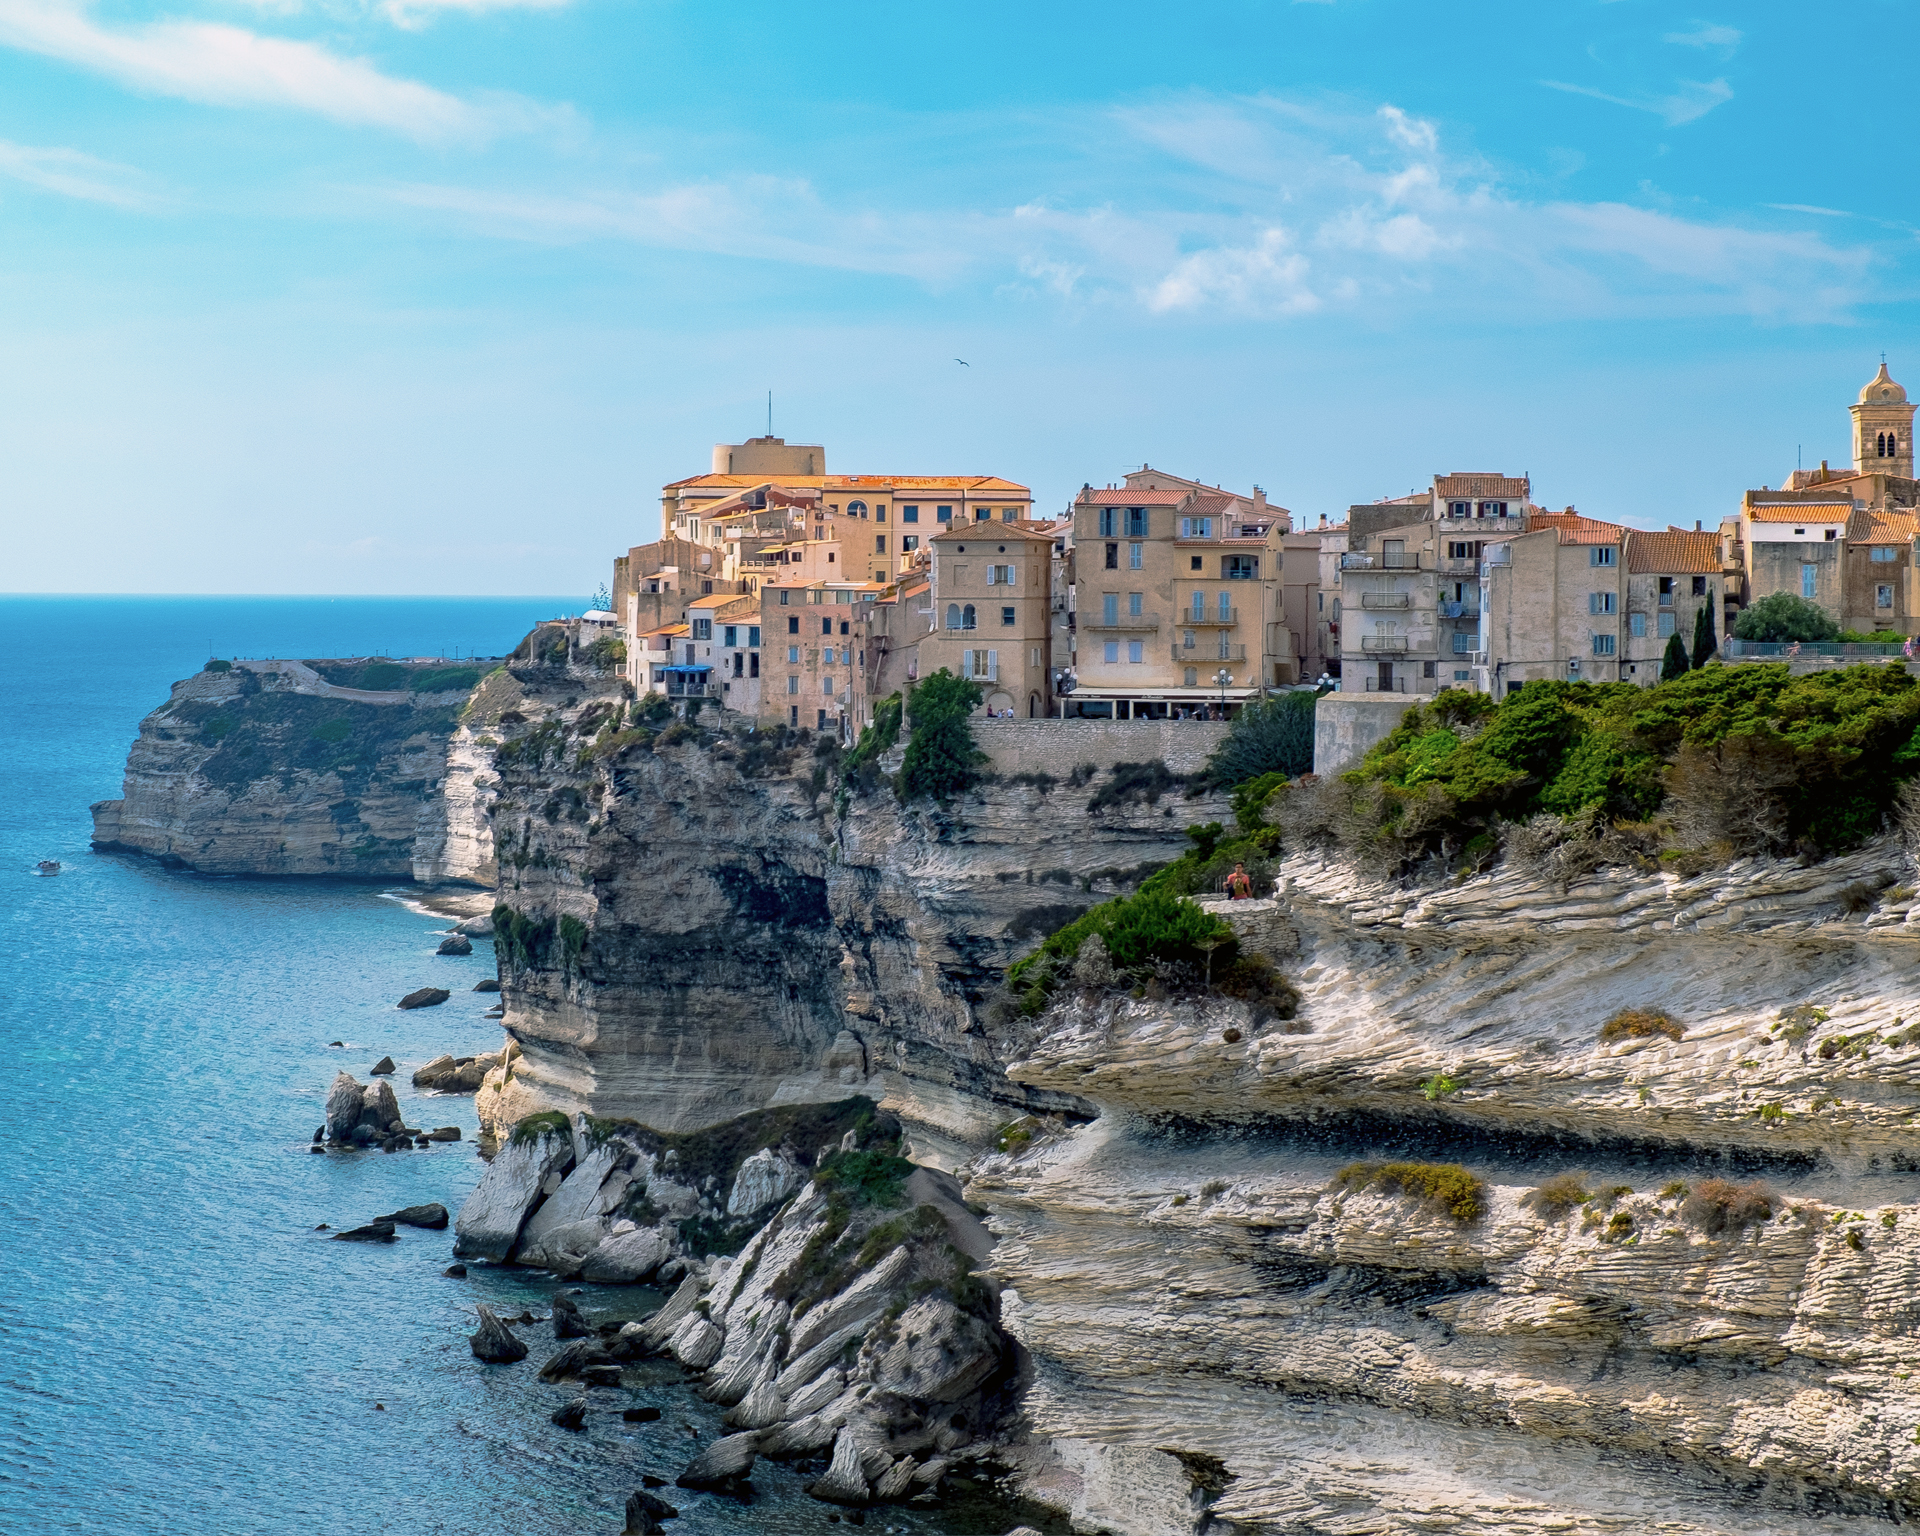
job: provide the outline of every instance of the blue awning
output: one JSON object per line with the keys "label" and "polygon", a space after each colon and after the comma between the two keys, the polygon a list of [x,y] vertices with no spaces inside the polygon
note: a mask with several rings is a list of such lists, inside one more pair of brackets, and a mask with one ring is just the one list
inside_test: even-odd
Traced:
{"label": "blue awning", "polygon": [[702,673],[710,672],[712,669],[710,665],[690,665],[685,664],[664,666],[658,669],[667,672]]}

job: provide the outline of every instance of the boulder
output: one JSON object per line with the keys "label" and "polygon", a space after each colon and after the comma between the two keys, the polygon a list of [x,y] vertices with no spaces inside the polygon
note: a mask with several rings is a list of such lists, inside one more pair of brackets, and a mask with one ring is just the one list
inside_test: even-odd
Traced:
{"label": "boulder", "polygon": [[610,1352],[617,1360],[630,1361],[648,1358],[657,1353],[657,1349],[643,1325],[635,1321],[622,1326],[609,1345]]}
{"label": "boulder", "polygon": [[577,1340],[568,1344],[551,1356],[541,1368],[540,1375],[543,1380],[555,1382],[575,1377],[587,1366],[614,1364],[613,1358],[597,1338]]}
{"label": "boulder", "polygon": [[377,1219],[384,1222],[402,1224],[425,1229],[436,1230],[445,1229],[449,1224],[449,1214],[445,1206],[438,1203],[431,1203],[408,1207]]}
{"label": "boulder", "polygon": [[479,938],[490,938],[495,935],[493,916],[489,913],[467,918],[455,924],[452,929],[454,933]]}
{"label": "boulder", "polygon": [[501,984],[497,978],[482,978],[471,990],[475,992],[486,993],[497,993],[501,991]]}
{"label": "boulder", "polygon": [[452,1072],[456,1066],[456,1059],[448,1054],[444,1054],[426,1063],[412,1074],[412,1082],[415,1087],[430,1087],[439,1078]]}
{"label": "boulder", "polygon": [[341,1070],[337,1075],[327,1094],[325,1131],[328,1137],[339,1142],[350,1139],[355,1127],[359,1124],[365,1089],[349,1074]]}
{"label": "boulder", "polygon": [[722,1330],[706,1317],[696,1312],[687,1316],[668,1342],[668,1349],[682,1364],[694,1369],[705,1369],[717,1360],[724,1346],[725,1336]]}
{"label": "boulder", "polygon": [[392,1242],[396,1240],[394,1223],[387,1219],[380,1219],[362,1226],[334,1234],[332,1240],[356,1242]]}
{"label": "boulder", "polygon": [[403,1123],[396,1096],[390,1082],[380,1081],[368,1085],[363,1092],[359,1124],[371,1128],[380,1136],[389,1136],[399,1132]]}
{"label": "boulder", "polygon": [[731,1487],[750,1472],[757,1455],[758,1435],[749,1432],[726,1436],[705,1448],[676,1479],[678,1486],[699,1490],[717,1490]]}
{"label": "boulder", "polygon": [[871,1490],[862,1466],[866,1450],[850,1426],[841,1429],[835,1441],[832,1459],[828,1471],[805,1490],[815,1499],[847,1505],[862,1505],[871,1501]]}
{"label": "boulder", "polygon": [[455,934],[443,939],[436,949],[436,954],[444,956],[470,956],[473,952],[472,942],[465,935]]}
{"label": "boulder", "polygon": [[917,1465],[912,1456],[902,1456],[874,1484],[875,1498],[882,1501],[891,1501],[906,1498],[913,1486]]}
{"label": "boulder", "polygon": [[962,1311],[943,1297],[929,1296],[915,1301],[897,1320],[895,1340],[873,1364],[870,1375],[876,1390],[938,1402],[954,1402],[966,1396],[994,1372],[1000,1361],[1000,1343],[993,1329],[979,1318]]}
{"label": "boulder", "polygon": [[621,1368],[618,1364],[584,1365],[580,1372],[580,1380],[586,1385],[592,1387],[618,1388],[622,1385]]}
{"label": "boulder", "polygon": [[391,1056],[384,1056],[370,1070],[370,1075],[375,1076],[392,1075],[397,1069]]}
{"label": "boulder", "polygon": [[603,1239],[587,1257],[581,1271],[582,1278],[591,1283],[614,1284],[644,1283],[674,1251],[671,1242],[658,1228],[643,1228]]}
{"label": "boulder", "polygon": [[657,1422],[661,1417],[661,1410],[655,1406],[623,1409],[622,1417],[625,1422],[636,1423]]}
{"label": "boulder", "polygon": [[465,1278],[467,1274],[467,1266],[462,1263],[455,1263],[442,1272],[445,1276],[455,1278]]}
{"label": "boulder", "polygon": [[480,1303],[476,1309],[479,1325],[478,1330],[468,1338],[475,1358],[492,1363],[511,1363],[524,1358],[528,1352],[527,1346],[507,1328],[489,1306]]}
{"label": "boulder", "polygon": [[726,1207],[730,1216],[745,1216],[759,1212],[790,1197],[805,1180],[805,1175],[794,1163],[771,1149],[763,1148],[742,1162],[736,1174]]}
{"label": "boulder", "polygon": [[625,1509],[626,1524],[620,1536],[663,1536],[664,1528],[660,1522],[678,1517],[678,1510],[644,1489],[632,1493],[627,1501]]}
{"label": "boulder", "polygon": [[444,989],[432,987],[423,987],[407,994],[395,1005],[400,1009],[407,1010],[444,1004],[449,998],[451,993]]}
{"label": "boulder", "polygon": [[557,1340],[573,1339],[590,1336],[592,1331],[570,1293],[562,1291],[556,1293],[552,1299],[552,1319],[554,1335]]}
{"label": "boulder", "polygon": [[496,1053],[473,1057],[453,1057],[445,1054],[428,1063],[413,1074],[414,1087],[436,1092],[476,1092],[481,1085],[488,1071],[501,1063],[500,1055]]}
{"label": "boulder", "polygon": [[550,1421],[557,1426],[570,1431],[579,1432],[584,1431],[587,1405],[584,1398],[572,1400],[563,1405],[550,1416]]}
{"label": "boulder", "polygon": [[743,1429],[754,1430],[770,1428],[787,1417],[787,1404],[769,1379],[756,1385],[726,1415],[726,1422]]}
{"label": "boulder", "polygon": [[517,1244],[529,1218],[544,1199],[547,1180],[565,1172],[573,1162],[573,1144],[570,1134],[560,1132],[535,1135],[524,1139],[510,1134],[456,1217],[454,1256],[504,1262]]}
{"label": "boulder", "polygon": [[432,1142],[459,1142],[462,1138],[462,1133],[459,1127],[451,1126],[444,1126],[436,1129],[428,1133],[426,1139]]}
{"label": "boulder", "polygon": [[311,1153],[324,1155],[326,1151],[325,1146],[318,1142],[308,1145],[308,1151]]}

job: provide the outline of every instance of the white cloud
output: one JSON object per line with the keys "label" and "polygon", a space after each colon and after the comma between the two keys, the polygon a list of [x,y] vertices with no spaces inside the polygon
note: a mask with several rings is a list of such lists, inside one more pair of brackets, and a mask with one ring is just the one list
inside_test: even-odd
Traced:
{"label": "white cloud", "polygon": [[0,140],[0,176],[73,198],[128,209],[153,207],[157,200],[143,185],[141,173],[68,148],[33,147]]}
{"label": "white cloud", "polygon": [[1743,39],[1743,34],[1732,26],[1697,24],[1693,31],[1664,34],[1663,41],[1672,44],[1716,52],[1724,56],[1731,55]]}
{"label": "white cloud", "polygon": [[1319,309],[1322,301],[1307,285],[1308,261],[1293,249],[1285,231],[1277,227],[1263,230],[1251,245],[1220,247],[1187,255],[1146,294],[1147,308],[1157,313],[1205,308],[1223,308],[1239,312],[1296,315]]}
{"label": "white cloud", "polygon": [[1733,90],[1723,78],[1709,82],[1679,81],[1677,91],[1665,96],[1621,96],[1590,87],[1552,80],[1542,80],[1539,84],[1555,90],[1584,96],[1660,117],[1668,127],[1680,126],[1698,119],[1733,97]]}
{"label": "white cloud", "polygon": [[572,0],[383,0],[380,9],[395,25],[411,30],[421,29],[437,17],[454,11],[471,15],[518,9],[535,10],[559,10],[570,4]]}
{"label": "white cloud", "polygon": [[1386,124],[1389,137],[1404,148],[1421,153],[1431,154],[1437,150],[1438,143],[1436,127],[1430,122],[1410,117],[1396,106],[1387,105],[1380,108],[1378,115]]}
{"label": "white cloud", "polygon": [[417,82],[388,76],[364,60],[342,57],[312,43],[265,36],[229,25],[170,20],[121,29],[98,25],[77,0],[0,0],[0,45],[55,58],[98,72],[138,90],[212,105],[277,107],[309,112],[340,123],[383,128],[423,141],[471,140],[532,126],[553,114],[518,100],[467,101]]}

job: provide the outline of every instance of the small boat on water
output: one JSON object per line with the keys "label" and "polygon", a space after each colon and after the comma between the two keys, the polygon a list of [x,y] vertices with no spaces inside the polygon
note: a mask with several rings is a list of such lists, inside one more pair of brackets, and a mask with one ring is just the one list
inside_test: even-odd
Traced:
{"label": "small boat on water", "polygon": [[62,865],[56,860],[42,860],[36,865],[37,873],[43,876],[51,876],[60,873]]}

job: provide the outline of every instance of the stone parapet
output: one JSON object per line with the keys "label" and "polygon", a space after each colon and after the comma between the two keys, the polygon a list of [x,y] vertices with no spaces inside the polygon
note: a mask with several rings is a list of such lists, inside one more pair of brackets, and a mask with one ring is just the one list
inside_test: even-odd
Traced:
{"label": "stone parapet", "polygon": [[1122,762],[1164,761],[1172,773],[1199,773],[1228,730],[1227,723],[1189,720],[978,719],[972,722],[975,743],[987,754],[994,772],[1007,775],[1028,772],[1064,775],[1083,764],[1107,770]]}

